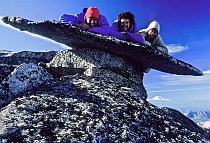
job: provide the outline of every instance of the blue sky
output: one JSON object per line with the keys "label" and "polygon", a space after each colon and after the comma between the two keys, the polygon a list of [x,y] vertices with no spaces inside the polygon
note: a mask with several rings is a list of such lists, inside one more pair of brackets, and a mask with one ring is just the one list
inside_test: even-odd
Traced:
{"label": "blue sky", "polygon": [[[101,14],[107,17],[110,26],[115,19],[116,19],[119,12],[127,10],[131,11],[134,14],[138,29],[146,28],[152,20],[156,20],[160,23],[161,27],[160,33],[162,37],[172,56],[191,64],[200,69],[205,75],[200,77],[188,76],[179,76],[165,73],[154,70],[152,70],[144,76],[144,84],[149,96],[148,98],[152,98],[155,96],[160,96],[172,100],[180,100],[184,101],[199,100],[199,102],[210,100],[210,22],[210,8],[209,10],[210,0],[174,0],[176,1],[168,0],[91,0],[23,0],[1,0],[0,9],[0,16],[17,16],[35,21],[50,20],[57,20],[62,13],[73,14],[81,12],[84,7],[95,6],[99,8]],[[0,49],[9,50],[15,52],[25,50],[35,51],[46,50],[61,50],[65,48],[62,45],[48,40],[37,37],[3,26],[1,22],[0,29]]]}

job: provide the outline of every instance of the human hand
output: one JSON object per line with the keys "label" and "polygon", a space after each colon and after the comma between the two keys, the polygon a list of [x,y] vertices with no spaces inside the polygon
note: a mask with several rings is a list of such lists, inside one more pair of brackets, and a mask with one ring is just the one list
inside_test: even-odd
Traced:
{"label": "human hand", "polygon": [[144,44],[147,46],[151,46],[151,43],[147,41],[144,41]]}
{"label": "human hand", "polygon": [[89,28],[89,25],[88,25],[84,23],[79,23],[81,24],[77,24],[75,25],[86,30],[90,29]]}

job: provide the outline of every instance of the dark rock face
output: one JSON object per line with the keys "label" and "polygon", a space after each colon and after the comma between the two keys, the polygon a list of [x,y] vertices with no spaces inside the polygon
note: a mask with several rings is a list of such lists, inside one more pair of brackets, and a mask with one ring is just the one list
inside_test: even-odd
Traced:
{"label": "dark rock face", "polygon": [[36,64],[41,61],[43,62],[50,61],[55,53],[57,53],[52,51],[50,52],[33,52],[25,51],[16,53],[8,52],[3,51],[0,57],[1,62],[0,67],[1,67],[0,71],[1,73],[0,77],[1,81],[0,88],[0,109],[3,105],[4,106],[14,99],[19,96],[19,94],[23,93],[28,90],[30,90],[34,88],[36,88],[43,83],[48,81],[52,79],[51,75],[44,69],[42,67],[38,67]]}
{"label": "dark rock face", "polygon": [[9,142],[13,141],[18,142],[87,142],[146,142],[144,143],[153,142],[151,143],[160,142],[208,142],[208,135],[192,121],[177,111],[172,109],[166,108],[161,109],[145,101],[138,98],[127,96],[122,94],[118,95],[90,95],[71,84],[62,82],[58,82],[56,83],[50,83],[51,92],[46,92],[46,87],[42,87],[38,90],[36,95],[30,94],[21,98],[18,98],[12,102],[6,107],[1,110],[0,114],[1,126],[0,134],[1,141]]}
{"label": "dark rock face", "polygon": [[[122,59],[99,51],[92,51],[99,61],[91,60],[91,54],[83,57],[83,55],[89,51],[80,51],[64,50],[56,53],[47,64],[43,64],[45,68],[40,67],[33,63],[25,64],[18,66],[3,82],[13,79],[17,79],[15,75],[20,67],[26,66],[27,67],[32,66],[32,69],[40,68],[35,76],[28,76],[29,79],[27,83],[34,83],[33,87],[22,84],[24,88],[17,94],[10,103],[0,109],[0,142],[93,142],[176,142],[206,142],[210,139],[209,135],[192,121],[179,112],[175,110],[167,108],[159,108],[146,101],[146,91],[143,86],[143,73],[139,73],[126,62]],[[53,67],[60,67],[64,67],[63,75],[56,75],[61,69],[55,68],[53,73],[52,71]],[[40,70],[48,69],[44,76],[38,79]],[[51,71],[55,78],[60,78],[60,80],[54,80],[50,78]],[[66,72],[64,68],[75,69],[81,69]],[[44,77],[49,77],[48,80],[44,81]],[[120,68],[126,71],[120,72]],[[14,86],[14,90],[19,89]],[[68,76],[62,76],[68,73]],[[127,70],[123,69],[127,66]],[[136,75],[137,79],[134,78]]]}
{"label": "dark rock face", "polygon": [[1,81],[7,77],[17,66],[23,63],[31,63],[38,64],[40,62],[49,62],[53,57],[56,53],[56,51],[42,52],[24,51],[19,52],[15,53],[10,51],[0,51],[0,81]]}
{"label": "dark rock face", "polygon": [[[127,61],[123,59],[95,49],[91,49],[85,48],[87,49],[70,50],[66,50],[58,52],[51,62],[46,64],[46,68],[52,69],[54,67],[65,67],[69,69],[68,74],[72,75],[72,69],[80,69],[76,71],[82,71],[85,76],[89,77],[88,84],[85,82],[81,82],[80,85],[83,88],[92,89],[95,85],[100,83],[102,87],[106,90],[106,88],[111,88],[112,94],[116,94],[121,91],[115,89],[122,88],[126,88],[129,94],[133,96],[137,96],[140,98],[145,100],[147,98],[147,94],[143,84],[143,73],[131,66]],[[71,82],[77,84],[78,80],[71,78]],[[63,77],[63,80],[68,80],[68,77]],[[62,73],[62,69],[57,72]]]}
{"label": "dark rock face", "polygon": [[[128,94],[132,96],[137,96],[140,98],[145,100],[147,98],[147,94],[145,89],[143,85],[143,73],[136,69],[123,59],[95,49],[87,49],[68,50],[61,51],[56,53],[54,57],[51,56],[51,62],[49,57],[47,61],[50,63],[42,63],[47,56],[44,59],[40,58],[41,64],[44,68],[37,66],[37,60],[33,61],[34,57],[42,57],[36,54],[35,53],[33,57],[33,52],[28,52],[28,56],[25,52],[23,53],[27,55],[25,60],[22,60],[24,54],[16,54],[20,56],[14,57],[18,59],[19,58],[24,62],[31,62],[28,64],[23,64],[19,66],[8,76],[6,71],[11,71],[14,67],[10,69],[8,65],[8,61],[12,61],[10,66],[15,66],[12,59],[13,59],[13,54],[9,54],[12,56],[6,56],[2,57],[2,63],[5,57],[6,61],[2,66],[2,70],[6,74],[1,78],[5,78],[2,82],[1,92],[2,91],[0,106],[5,105],[18,96],[18,94],[37,87],[45,82],[49,81],[51,79],[49,73],[54,77],[55,79],[59,79],[72,82],[82,88],[85,88],[89,93],[94,88],[95,84],[101,84],[101,90],[106,90],[109,86],[109,90],[112,94],[116,94],[120,93],[122,88],[126,89]],[[83,75],[87,77],[88,81],[82,79],[75,78],[79,75]],[[47,69],[49,72],[47,72],[43,69]],[[9,76],[6,78],[4,77]],[[48,53],[51,54],[51,52]],[[81,80],[79,84],[78,83]]]}

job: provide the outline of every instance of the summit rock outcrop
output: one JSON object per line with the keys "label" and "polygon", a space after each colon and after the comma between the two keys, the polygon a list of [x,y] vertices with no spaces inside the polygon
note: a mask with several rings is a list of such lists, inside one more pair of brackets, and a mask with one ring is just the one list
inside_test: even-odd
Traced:
{"label": "summit rock outcrop", "polygon": [[147,101],[147,92],[144,86],[143,81],[144,73],[141,68],[127,59],[110,52],[89,47],[75,48],[58,51],[35,52],[31,51],[23,51],[19,52],[3,51],[0,52],[0,78],[1,82],[0,87],[0,141],[5,143],[14,142],[87,142],[95,143],[98,142],[135,142],[139,143],[178,142],[210,142],[210,136],[208,132],[204,130],[188,118],[178,111],[167,107],[160,108],[152,104]]}
{"label": "summit rock outcrop", "polygon": [[[6,91],[9,96],[14,96],[11,101],[7,102],[0,110],[0,142],[33,142],[37,141],[42,142],[154,142],[208,142],[210,138],[208,133],[192,121],[176,110],[164,107],[160,108],[150,103],[146,100],[147,94],[143,84],[143,72],[138,71],[125,60],[102,51],[92,50],[88,49],[78,49],[81,51],[70,50],[42,52],[36,52],[26,51],[14,53],[4,51],[1,55],[1,68],[2,78],[1,90]],[[1,101],[3,96],[1,95]]]}

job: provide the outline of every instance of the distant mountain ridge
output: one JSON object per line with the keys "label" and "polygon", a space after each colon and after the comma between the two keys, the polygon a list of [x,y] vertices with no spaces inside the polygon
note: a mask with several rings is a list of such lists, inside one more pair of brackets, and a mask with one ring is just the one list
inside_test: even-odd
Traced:
{"label": "distant mountain ridge", "polygon": [[208,121],[209,120],[210,122],[210,109],[196,109],[198,110],[193,110],[186,112],[183,113],[184,115],[196,122],[201,122]]}
{"label": "distant mountain ridge", "polygon": [[208,129],[209,131],[210,127],[210,109],[208,107],[206,108],[190,109],[188,111],[182,112],[184,115],[192,120],[197,124],[203,128],[206,129]]}
{"label": "distant mountain ridge", "polygon": [[[187,117],[191,119],[195,122],[197,123],[202,122],[210,121],[210,106],[206,105],[207,103],[202,107],[201,108],[198,104],[197,106],[192,103],[193,102],[187,103],[189,102],[183,102],[181,105],[179,101],[175,101],[165,98],[164,98],[160,96],[156,96],[152,98],[147,100],[161,107],[173,107],[178,110],[182,113]],[[178,105],[175,108],[175,106],[177,103]],[[196,102],[195,100],[194,102]],[[162,101],[164,102],[161,102]],[[193,105],[190,105],[191,104]]]}

